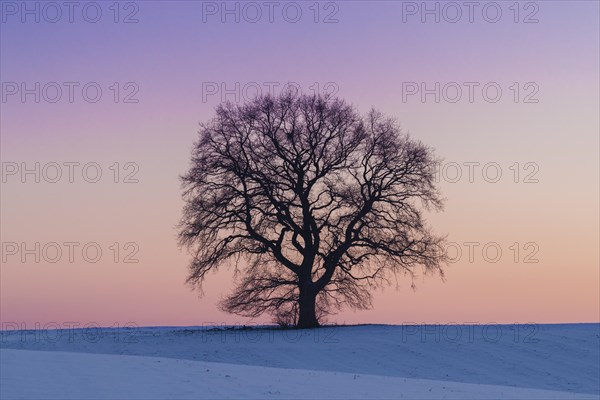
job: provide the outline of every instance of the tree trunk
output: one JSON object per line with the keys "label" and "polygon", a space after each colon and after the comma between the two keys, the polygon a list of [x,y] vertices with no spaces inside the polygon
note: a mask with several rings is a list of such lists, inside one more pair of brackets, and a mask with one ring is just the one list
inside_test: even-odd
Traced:
{"label": "tree trunk", "polygon": [[298,303],[299,309],[299,315],[297,327],[300,328],[314,328],[320,326],[316,316],[316,292],[312,289],[300,287],[299,299]]}

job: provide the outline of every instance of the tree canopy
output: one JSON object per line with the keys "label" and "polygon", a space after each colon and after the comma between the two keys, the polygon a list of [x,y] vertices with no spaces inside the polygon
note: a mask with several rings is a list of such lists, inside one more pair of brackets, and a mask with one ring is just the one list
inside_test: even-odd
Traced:
{"label": "tree canopy", "polygon": [[400,274],[415,276],[417,270],[441,273],[445,258],[442,248],[443,238],[433,234],[423,218],[423,209],[442,210],[443,202],[434,180],[438,162],[431,148],[403,133],[395,121],[374,110],[363,116],[341,99],[325,96],[307,96],[285,93],[279,96],[262,96],[243,105],[224,103],[219,106],[213,119],[201,125],[198,142],[194,145],[190,169],[182,178],[185,204],[179,230],[180,244],[188,247],[193,255],[187,280],[193,287],[200,288],[208,272],[224,265],[233,265],[236,269],[236,288],[220,305],[224,310],[248,317],[269,313],[280,323],[306,327],[318,326],[319,320],[345,306],[360,309],[371,308],[373,288],[389,283]]}

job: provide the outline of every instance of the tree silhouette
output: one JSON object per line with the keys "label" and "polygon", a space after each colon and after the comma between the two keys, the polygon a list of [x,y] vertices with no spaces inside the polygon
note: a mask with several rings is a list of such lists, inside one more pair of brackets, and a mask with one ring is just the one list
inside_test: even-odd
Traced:
{"label": "tree silhouette", "polygon": [[306,96],[287,93],[278,96],[262,96],[242,106],[225,103],[216,108],[216,117],[201,126],[198,142],[194,145],[190,169],[182,178],[185,204],[179,228],[179,243],[189,248],[193,256],[187,281],[199,290],[208,272],[224,265],[235,265],[237,287],[221,304],[221,309],[244,316],[256,317],[266,312],[272,314],[277,322],[303,328],[319,326],[319,318],[339,310],[343,306],[359,309],[371,308],[373,288],[388,283],[400,273],[406,273],[414,279],[416,268],[421,267],[424,272],[441,272],[445,261],[441,237],[434,236],[425,224],[420,207],[441,210],[442,200],[433,180],[438,161],[430,148],[402,133],[394,121],[373,110],[363,117],[342,100],[326,96]]}

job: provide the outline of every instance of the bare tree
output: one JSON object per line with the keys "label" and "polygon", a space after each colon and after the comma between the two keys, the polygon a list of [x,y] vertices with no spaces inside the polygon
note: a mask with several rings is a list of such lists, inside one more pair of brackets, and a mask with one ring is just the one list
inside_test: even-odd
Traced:
{"label": "bare tree", "polygon": [[372,290],[403,272],[414,278],[417,266],[426,272],[442,272],[443,263],[442,238],[434,236],[425,224],[420,208],[442,209],[442,201],[434,181],[437,162],[430,148],[402,133],[394,121],[373,110],[363,117],[342,100],[319,96],[303,96],[287,93],[280,96],[262,96],[242,106],[226,103],[218,106],[215,119],[201,125],[199,141],[194,146],[190,171],[182,177],[185,203],[179,234],[180,244],[189,248],[193,255],[187,282],[199,290],[208,272],[225,264],[235,266],[238,286],[221,304],[222,310],[253,318],[268,311],[278,322],[303,328],[318,326],[320,318],[345,306],[364,310],[372,305]]}

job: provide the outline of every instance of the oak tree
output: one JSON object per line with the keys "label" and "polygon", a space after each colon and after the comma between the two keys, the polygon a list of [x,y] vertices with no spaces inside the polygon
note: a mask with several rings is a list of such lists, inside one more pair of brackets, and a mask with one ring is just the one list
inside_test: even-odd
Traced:
{"label": "oak tree", "polygon": [[363,116],[342,100],[328,96],[288,94],[262,96],[243,105],[225,103],[219,106],[213,119],[201,125],[198,142],[194,145],[190,169],[182,178],[185,204],[179,228],[180,244],[189,248],[193,256],[187,281],[196,288],[200,288],[209,271],[228,265],[235,266],[237,286],[221,305],[222,309],[243,316],[256,317],[264,313],[271,313],[278,322],[303,328],[319,326],[319,319],[346,306],[360,310],[371,307],[373,290],[404,273],[414,278],[418,270],[442,273],[445,258],[442,250],[443,238],[433,234],[424,221],[424,209],[441,210],[443,203],[434,179],[438,163],[431,148],[403,133],[394,121],[373,110]]}

